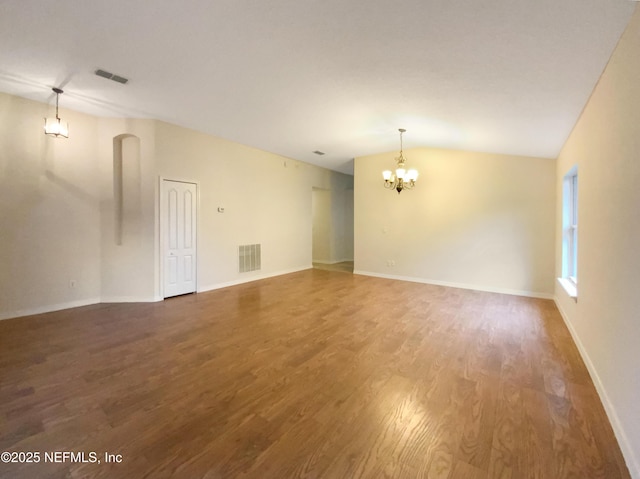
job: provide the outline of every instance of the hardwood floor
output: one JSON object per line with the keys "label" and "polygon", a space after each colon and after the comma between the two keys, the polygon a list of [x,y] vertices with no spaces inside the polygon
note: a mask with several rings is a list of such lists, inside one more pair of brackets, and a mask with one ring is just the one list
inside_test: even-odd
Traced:
{"label": "hardwood floor", "polygon": [[326,270],[331,271],[340,271],[344,272],[353,273],[354,267],[354,261],[346,261],[342,262],[329,264],[323,263],[313,263],[314,268]]}
{"label": "hardwood floor", "polygon": [[[0,451],[40,452],[40,463],[0,465],[0,477],[23,477],[338,478],[367,477],[475,479],[496,478],[629,478],[621,453],[583,362],[552,301],[416,284],[314,269],[224,289],[147,304],[104,304],[0,322]],[[54,451],[95,453],[102,463],[45,462],[44,453]],[[105,463],[104,452],[123,457],[120,463]]]}

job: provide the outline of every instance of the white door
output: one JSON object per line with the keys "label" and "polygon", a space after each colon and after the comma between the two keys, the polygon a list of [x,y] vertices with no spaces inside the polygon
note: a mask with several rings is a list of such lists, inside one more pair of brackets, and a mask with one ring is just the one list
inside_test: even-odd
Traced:
{"label": "white door", "polygon": [[195,292],[196,288],[196,208],[197,184],[167,180],[163,180],[161,195],[161,227],[163,254],[164,298]]}

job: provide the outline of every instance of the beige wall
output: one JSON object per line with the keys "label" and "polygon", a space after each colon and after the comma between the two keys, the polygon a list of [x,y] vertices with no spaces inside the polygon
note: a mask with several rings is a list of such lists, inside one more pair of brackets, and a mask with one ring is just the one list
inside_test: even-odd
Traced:
{"label": "beige wall", "polygon": [[[313,187],[334,190],[344,190],[352,187],[352,177],[211,136],[158,121],[156,129],[156,156],[158,173],[164,178],[198,182],[200,198],[198,220],[198,290],[205,290],[245,281],[312,267],[312,191]],[[262,270],[239,274],[237,254],[239,244],[262,244]],[[218,207],[224,208],[224,213],[218,213]]]}
{"label": "beige wall", "polygon": [[332,190],[314,189],[313,194],[313,262],[329,264],[353,260],[353,188]]}
{"label": "beige wall", "polygon": [[[312,191],[314,187],[340,192],[354,188],[352,177],[154,120],[97,118],[62,109],[61,116],[70,122],[70,138],[51,139],[42,133],[43,118],[52,108],[44,104],[0,93],[0,185],[0,319],[103,301],[150,301],[162,298],[159,244],[159,218],[158,203],[159,177],[198,182],[200,189],[198,243],[198,287],[199,291],[310,267],[312,259],[311,224]],[[113,139],[120,135],[135,136],[133,143],[125,140],[123,166],[123,205],[121,216],[117,212],[114,188],[114,154]],[[262,243],[262,270],[240,275],[237,265],[237,246],[252,243]],[[217,207],[225,207],[225,213],[217,213]],[[117,236],[118,224],[122,226],[122,234]]]}
{"label": "beige wall", "polygon": [[[634,15],[573,132],[562,150],[558,160],[557,195],[562,192],[562,178],[572,166],[578,165],[579,228],[578,232],[578,303],[569,298],[561,286],[556,285],[557,302],[589,368],[613,426],[633,477],[640,479],[640,297],[638,293],[640,284],[640,164],[640,34],[640,10]],[[561,275],[561,205],[557,205],[556,274]]]}
{"label": "beige wall", "polygon": [[[0,318],[96,302],[100,296],[100,209],[97,143],[97,121],[93,117],[62,109],[60,116],[70,122],[70,139],[57,139],[43,135],[43,117],[53,115],[53,107],[0,92],[0,216]],[[75,281],[75,287],[70,287],[70,281]]]}
{"label": "beige wall", "polygon": [[331,256],[331,233],[330,229],[331,223],[331,191],[322,189],[315,188],[312,193],[312,258],[313,262],[322,263],[332,263]]}
{"label": "beige wall", "polygon": [[[106,302],[148,301],[162,298],[157,286],[159,277],[156,224],[157,175],[155,161],[155,135],[156,121],[150,120],[100,118],[98,122],[99,127],[98,148],[100,159],[101,205],[101,301]],[[114,138],[120,135],[130,135],[124,141],[122,166],[122,210],[120,220],[116,211],[114,197]],[[116,224],[119,220],[121,231],[117,242]]]}
{"label": "beige wall", "polygon": [[554,262],[555,164],[554,160],[425,148],[405,150],[408,168],[417,168],[420,174],[416,188],[400,193],[383,189],[382,170],[394,168],[397,151],[355,159],[355,270],[362,273],[485,290],[551,297],[554,289]]}
{"label": "beige wall", "polygon": [[352,261],[354,257],[353,255],[354,241],[354,192],[352,186],[347,189],[336,189],[332,190],[332,221],[333,229],[331,237],[332,241],[332,262]]}

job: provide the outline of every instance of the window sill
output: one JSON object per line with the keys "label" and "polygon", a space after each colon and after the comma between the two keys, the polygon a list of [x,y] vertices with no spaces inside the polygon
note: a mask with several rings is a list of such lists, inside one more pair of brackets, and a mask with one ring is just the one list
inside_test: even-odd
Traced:
{"label": "window sill", "polygon": [[570,297],[576,302],[577,302],[577,288],[575,283],[566,278],[558,278],[558,281],[563,288]]}

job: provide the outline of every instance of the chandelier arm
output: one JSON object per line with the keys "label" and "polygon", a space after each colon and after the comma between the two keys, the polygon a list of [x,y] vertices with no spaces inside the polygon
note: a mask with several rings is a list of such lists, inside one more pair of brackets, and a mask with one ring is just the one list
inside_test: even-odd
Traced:
{"label": "chandelier arm", "polygon": [[386,180],[384,184],[384,187],[388,189],[395,189],[397,184],[397,181],[392,181]]}

